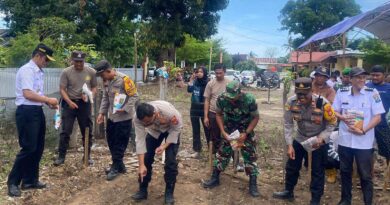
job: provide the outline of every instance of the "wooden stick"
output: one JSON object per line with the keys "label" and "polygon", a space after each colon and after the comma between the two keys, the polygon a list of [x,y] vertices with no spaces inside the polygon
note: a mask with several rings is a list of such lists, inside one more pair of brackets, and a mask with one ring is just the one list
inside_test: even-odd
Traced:
{"label": "wooden stick", "polygon": [[353,165],[352,177],[353,189],[357,189],[357,182],[358,178],[357,167],[356,160],[354,160]]}
{"label": "wooden stick", "polygon": [[236,149],[238,150],[234,150],[233,157],[233,169],[235,175],[237,172],[238,163],[239,159],[238,161],[239,157],[240,149]]}
{"label": "wooden stick", "polygon": [[89,166],[89,162],[88,164],[89,158],[88,160],[89,152],[89,127],[86,127],[85,130],[84,148],[84,166],[87,167]]}
{"label": "wooden stick", "polygon": [[211,139],[209,142],[209,159],[210,173],[214,172],[213,171],[213,142]]}

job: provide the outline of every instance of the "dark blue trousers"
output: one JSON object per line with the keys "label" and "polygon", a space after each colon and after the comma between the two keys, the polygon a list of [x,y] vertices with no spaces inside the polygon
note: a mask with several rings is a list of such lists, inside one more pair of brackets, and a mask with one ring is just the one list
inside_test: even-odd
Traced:
{"label": "dark blue trousers", "polygon": [[8,177],[8,185],[15,184],[13,185],[18,185],[22,182],[24,184],[33,184],[38,182],[39,178],[39,164],[43,153],[45,140],[45,129],[46,131],[45,117],[41,106],[23,105],[17,106],[16,115],[16,123],[18,134],[19,140],[19,144],[21,148],[19,152],[16,157],[13,167]]}

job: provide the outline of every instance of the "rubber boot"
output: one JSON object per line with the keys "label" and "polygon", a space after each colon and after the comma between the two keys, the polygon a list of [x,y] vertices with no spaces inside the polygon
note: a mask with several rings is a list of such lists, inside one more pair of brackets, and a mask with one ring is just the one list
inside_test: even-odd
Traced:
{"label": "rubber boot", "polygon": [[173,194],[174,192],[175,184],[173,183],[169,184],[166,184],[165,195],[165,202],[164,200],[165,205],[174,205],[174,194]]}
{"label": "rubber boot", "polygon": [[133,195],[131,197],[133,200],[138,201],[146,200],[147,199],[148,191],[147,193],[148,184],[144,183],[140,183],[139,187],[139,191],[137,192]]}
{"label": "rubber boot", "polygon": [[281,199],[286,200],[293,201],[294,199],[294,195],[293,191],[285,190],[284,191],[278,192],[274,192],[273,194],[273,198]]}
{"label": "rubber boot", "polygon": [[65,158],[66,154],[64,153],[59,153],[58,157],[53,163],[54,166],[58,166],[64,164],[65,160]]}
{"label": "rubber boot", "polygon": [[249,185],[249,192],[252,197],[259,197],[260,195],[258,191],[257,182],[257,177],[255,176],[250,176]]}
{"label": "rubber boot", "polygon": [[212,175],[210,179],[204,182],[203,183],[203,187],[205,188],[209,188],[211,189],[219,185],[220,184],[219,179],[220,171],[214,168]]}

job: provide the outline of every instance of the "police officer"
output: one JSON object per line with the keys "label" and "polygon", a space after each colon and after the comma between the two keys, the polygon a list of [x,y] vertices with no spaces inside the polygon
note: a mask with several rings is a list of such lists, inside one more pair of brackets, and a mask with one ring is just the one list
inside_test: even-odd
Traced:
{"label": "police officer", "polygon": [[13,166],[7,180],[8,190],[8,195],[12,197],[18,197],[22,195],[18,185],[22,182],[21,189],[42,189],[47,185],[39,181],[39,165],[43,152],[44,148],[46,124],[42,106],[46,104],[53,109],[58,107],[58,102],[56,98],[50,98],[44,95],[44,73],[42,69],[47,66],[48,61],[54,61],[52,49],[43,44],[39,44],[32,53],[32,59],[26,64],[19,69],[16,75],[16,97],[15,104],[17,105],[16,114],[16,124],[18,132],[19,142],[21,149],[17,155]]}
{"label": "police officer", "polygon": [[[334,128],[337,122],[334,112],[327,100],[312,93],[312,80],[309,78],[298,78],[295,82],[295,95],[289,98],[285,106],[284,118],[285,122],[284,128],[285,130],[285,138],[288,148],[287,154],[289,158],[286,165],[285,190],[281,192],[274,192],[273,197],[281,199],[294,200],[294,188],[297,183],[302,164],[302,160],[308,153],[306,150],[312,151],[312,168],[310,188],[312,194],[310,204],[320,204],[320,200],[323,194],[324,189],[325,169],[325,162],[327,158],[327,150],[324,144],[328,142],[330,135]],[[293,135],[294,119],[297,123],[298,127],[295,139],[293,139]],[[303,147],[309,140],[312,142],[309,147]]]}
{"label": "police officer", "polygon": [[331,87],[327,84],[327,80],[328,81],[330,77],[329,73],[329,69],[328,69],[324,67],[318,67],[315,71],[314,76],[315,76],[312,87],[312,93],[322,96],[327,99],[330,103],[332,103],[335,97],[336,92],[335,91],[333,88],[333,86]]}
{"label": "police officer", "polygon": [[[179,148],[180,136],[183,123],[180,112],[171,104],[165,101],[153,101],[146,103],[142,103],[136,107],[136,117],[134,117],[134,123],[136,135],[136,151],[138,155],[139,163],[139,191],[132,196],[132,199],[138,201],[147,199],[148,192],[147,191],[149,182],[151,181],[152,173],[152,166],[155,154],[161,155],[165,150],[165,163],[164,168],[165,172],[164,177],[166,183],[165,194],[165,204],[170,205],[174,204],[174,198],[173,193],[175,188],[176,178],[178,173],[176,156]],[[165,143],[161,143],[165,140]]]}
{"label": "police officer", "polygon": [[[108,146],[112,157],[112,164],[110,169],[107,174],[107,181],[113,180],[119,173],[125,173],[126,169],[123,161],[124,153],[126,150],[129,140],[132,124],[132,118],[135,112],[135,104],[138,100],[137,89],[133,81],[128,76],[113,69],[109,62],[105,60],[101,60],[96,66],[96,74],[109,84],[103,91],[103,96],[99,112],[97,119],[97,123],[100,124],[104,122],[104,116],[108,114],[107,127],[106,129]],[[114,113],[114,106],[115,97],[119,98],[120,95],[126,96],[123,103],[119,104]]]}
{"label": "police officer", "polygon": [[381,114],[385,113],[380,96],[377,90],[365,86],[366,76],[369,74],[362,68],[355,67],[351,70],[350,74],[352,86],[340,89],[337,94],[333,104],[336,114],[340,121],[339,132],[339,144],[338,149],[340,161],[340,168],[342,187],[341,192],[341,199],[338,205],[350,205],[352,196],[351,192],[352,186],[352,178],[353,162],[355,158],[360,178],[365,205],[371,205],[373,197],[372,167],[373,159],[374,127],[381,122]]}
{"label": "police officer", "polygon": [[[61,129],[58,153],[58,158],[52,163],[56,166],[64,164],[66,154],[69,144],[70,136],[73,130],[74,120],[77,119],[82,136],[83,146],[88,148],[90,150],[92,143],[92,127],[93,125],[91,117],[91,101],[82,93],[82,88],[85,83],[94,96],[96,92],[97,81],[96,78],[96,72],[94,69],[84,65],[86,54],[80,51],[74,51],[71,55],[72,63],[73,65],[63,70],[60,79],[60,92],[62,97],[62,101],[61,105],[62,109],[61,119],[62,125]],[[89,126],[89,145],[84,145],[85,130]],[[89,163],[93,163],[88,155]]]}
{"label": "police officer", "polygon": [[[217,122],[223,137],[221,145],[219,148],[214,164],[214,169],[211,178],[202,184],[206,188],[213,188],[219,185],[219,176],[221,171],[224,171],[230,160],[233,153],[233,149],[240,148],[243,156],[245,169],[246,174],[250,177],[249,186],[249,192],[251,196],[256,197],[260,195],[257,188],[257,183],[258,167],[256,162],[257,158],[256,151],[256,143],[254,137],[255,135],[253,131],[259,120],[259,114],[255,98],[252,94],[242,93],[240,87],[240,83],[237,81],[230,81],[226,87],[226,92],[219,96],[216,103],[217,118]],[[237,130],[241,133],[236,143],[231,140],[228,136]]]}

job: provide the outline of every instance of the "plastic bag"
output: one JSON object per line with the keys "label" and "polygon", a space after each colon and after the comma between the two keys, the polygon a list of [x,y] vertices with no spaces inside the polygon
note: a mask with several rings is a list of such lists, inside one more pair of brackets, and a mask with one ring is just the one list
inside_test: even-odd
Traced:
{"label": "plastic bag", "polygon": [[125,101],[126,97],[126,96],[127,95],[123,94],[116,93],[114,98],[113,107],[113,113],[114,115],[117,111],[121,109]]}
{"label": "plastic bag", "polygon": [[314,151],[315,149],[314,150],[313,145],[317,144],[318,143],[318,139],[317,136],[313,136],[315,137],[312,137],[302,142],[301,144],[304,148],[305,150],[309,152],[310,151]]}
{"label": "plastic bag", "polygon": [[93,96],[92,92],[88,87],[86,83],[84,83],[84,85],[82,87],[82,94],[86,96],[87,96],[87,102],[90,101],[90,103],[93,103]]}
{"label": "plastic bag", "polygon": [[61,114],[59,108],[57,108],[54,116],[54,127],[57,131],[60,127],[61,125]]}

